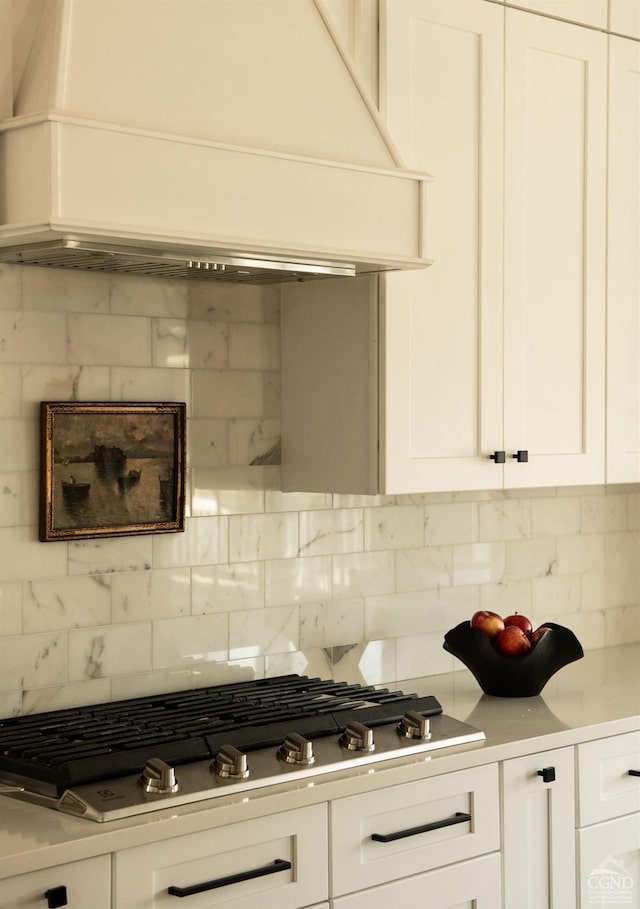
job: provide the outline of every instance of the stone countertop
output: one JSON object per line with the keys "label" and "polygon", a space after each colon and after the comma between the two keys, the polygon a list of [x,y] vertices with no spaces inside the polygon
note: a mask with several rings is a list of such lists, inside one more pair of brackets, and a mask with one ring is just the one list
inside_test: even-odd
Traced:
{"label": "stone countertop", "polygon": [[314,782],[285,783],[258,790],[189,805],[102,824],[76,818],[7,797],[0,799],[0,879],[89,857],[325,801],[513,757],[640,729],[640,643],[587,652],[584,659],[563,668],[548,682],[542,694],[532,698],[500,698],[484,695],[467,669],[443,675],[401,681],[385,686],[423,695],[434,694],[446,713],[483,730],[487,738],[482,745],[465,745],[387,762],[355,772],[343,771]]}

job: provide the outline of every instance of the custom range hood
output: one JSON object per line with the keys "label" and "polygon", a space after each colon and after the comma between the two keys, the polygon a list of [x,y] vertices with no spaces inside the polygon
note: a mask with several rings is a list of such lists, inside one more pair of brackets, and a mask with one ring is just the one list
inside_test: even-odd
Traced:
{"label": "custom range hood", "polygon": [[120,272],[258,282],[418,268],[429,264],[424,248],[426,175],[404,170],[366,89],[362,87],[321,0],[0,0],[0,261]]}

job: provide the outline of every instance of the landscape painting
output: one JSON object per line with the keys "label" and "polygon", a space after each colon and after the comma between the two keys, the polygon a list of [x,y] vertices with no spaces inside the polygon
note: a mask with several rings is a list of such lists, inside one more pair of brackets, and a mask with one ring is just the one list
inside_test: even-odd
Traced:
{"label": "landscape painting", "polygon": [[73,403],[41,402],[41,485],[40,540],[45,541],[184,531],[185,403],[144,404]]}

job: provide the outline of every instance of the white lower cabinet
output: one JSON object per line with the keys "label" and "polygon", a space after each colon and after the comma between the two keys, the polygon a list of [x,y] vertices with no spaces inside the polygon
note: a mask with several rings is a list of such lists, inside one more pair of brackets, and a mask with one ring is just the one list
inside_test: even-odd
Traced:
{"label": "white lower cabinet", "polygon": [[633,732],[578,745],[577,752],[578,784],[577,788],[579,828],[578,834],[579,906],[586,907],[626,906],[630,909],[640,909],[640,732]]}
{"label": "white lower cabinet", "polygon": [[499,909],[501,904],[500,856],[495,853],[489,855],[376,887],[332,901],[332,909],[427,909],[471,909]]}
{"label": "white lower cabinet", "polygon": [[0,882],[0,906],[4,909],[46,909],[46,907],[67,907],[67,909],[111,909],[111,856],[103,855],[13,877]]}
{"label": "white lower cabinet", "polygon": [[328,837],[326,805],[316,805],[117,852],[114,856],[114,906],[118,909],[166,909],[180,905],[178,899],[188,897],[186,904],[191,909],[297,909],[312,906],[328,898]]}
{"label": "white lower cabinet", "polygon": [[334,801],[330,809],[331,837],[331,893],[334,898],[358,891],[361,902],[344,902],[345,906],[383,905],[384,897],[374,897],[383,901],[366,903],[364,892],[374,899],[372,888],[395,881],[394,887],[381,889],[383,894],[405,893],[415,875],[498,850],[500,841],[498,775],[497,764],[483,766]]}
{"label": "white lower cabinet", "polygon": [[573,746],[552,751],[547,751],[505,761],[502,765],[504,904],[509,909],[572,909],[576,908],[575,859],[575,779]]}

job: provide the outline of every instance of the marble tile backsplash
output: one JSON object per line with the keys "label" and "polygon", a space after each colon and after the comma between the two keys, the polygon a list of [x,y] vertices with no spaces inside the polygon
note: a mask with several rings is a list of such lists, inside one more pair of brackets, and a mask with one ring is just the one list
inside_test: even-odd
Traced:
{"label": "marble tile backsplash", "polygon": [[[587,649],[640,638],[640,487],[574,488],[384,497],[281,493],[279,467],[271,463],[279,441],[280,369],[278,290],[61,271],[0,265],[0,716],[288,672],[301,672],[370,683],[383,683],[462,668],[442,648],[442,632],[480,608],[530,613],[535,622],[554,619],[572,627]],[[37,541],[40,400],[186,401],[188,416],[188,493],[186,533],[44,544]]]}

